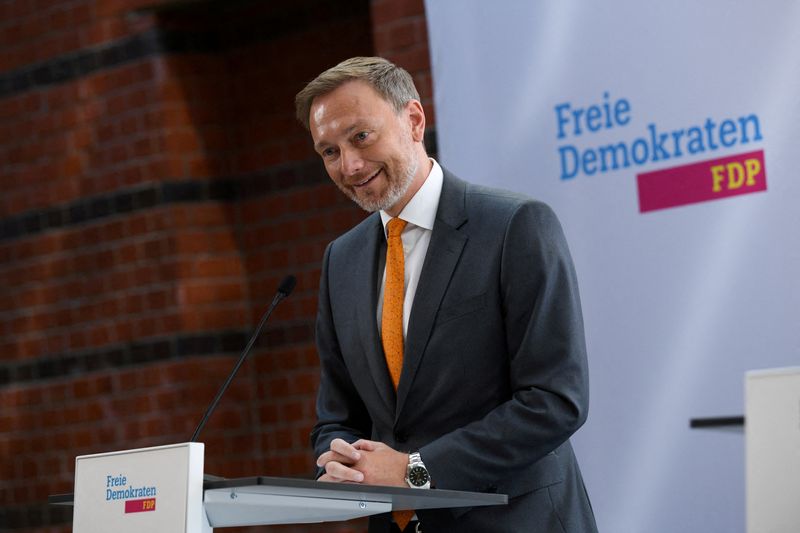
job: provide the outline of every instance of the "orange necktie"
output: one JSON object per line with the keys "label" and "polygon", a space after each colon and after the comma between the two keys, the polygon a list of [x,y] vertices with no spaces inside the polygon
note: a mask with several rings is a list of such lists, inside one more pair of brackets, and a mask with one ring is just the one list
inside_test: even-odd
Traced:
{"label": "orange necktie", "polygon": [[[388,237],[385,282],[381,325],[382,343],[388,368],[395,390],[397,390],[403,365],[403,312],[404,290],[404,254],[401,234],[408,222],[394,217],[387,223]],[[415,514],[413,510],[393,511],[394,519],[402,532]]]}
{"label": "orange necktie", "polygon": [[382,343],[387,364],[395,390],[398,386],[403,362],[403,312],[404,290],[404,255],[401,234],[407,222],[397,218],[393,218],[387,223],[388,239],[385,281],[381,327]]}

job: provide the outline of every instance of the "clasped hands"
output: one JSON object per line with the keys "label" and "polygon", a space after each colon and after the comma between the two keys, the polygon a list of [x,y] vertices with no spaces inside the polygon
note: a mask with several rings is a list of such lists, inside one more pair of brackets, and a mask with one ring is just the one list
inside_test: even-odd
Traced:
{"label": "clasped hands", "polygon": [[318,481],[361,483],[373,485],[394,486],[407,486],[405,482],[406,469],[409,459],[408,454],[396,451],[384,443],[362,439],[350,444],[342,439],[338,438],[332,441],[329,450],[320,455],[317,461],[317,466],[323,468],[325,472]]}

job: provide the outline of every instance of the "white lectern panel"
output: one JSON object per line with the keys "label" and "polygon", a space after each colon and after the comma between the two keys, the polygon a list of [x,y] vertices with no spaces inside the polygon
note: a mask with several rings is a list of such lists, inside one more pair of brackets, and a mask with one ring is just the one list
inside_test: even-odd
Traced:
{"label": "white lectern panel", "polygon": [[746,414],[745,418],[746,455],[747,533],[796,533],[800,531],[800,367],[747,372],[746,378]]}
{"label": "white lectern panel", "polygon": [[188,533],[207,533],[211,531],[202,508],[204,446],[199,442],[81,456],[76,458],[73,533],[80,533]]}

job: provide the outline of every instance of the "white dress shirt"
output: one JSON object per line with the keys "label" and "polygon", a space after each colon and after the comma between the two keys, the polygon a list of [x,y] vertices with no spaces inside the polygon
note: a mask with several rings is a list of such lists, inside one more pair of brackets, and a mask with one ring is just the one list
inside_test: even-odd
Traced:
{"label": "white dress shirt", "polygon": [[[443,173],[439,164],[431,158],[432,168],[428,176],[418,191],[409,201],[397,217],[408,222],[401,235],[404,253],[404,285],[405,289],[403,307],[403,334],[405,339],[407,331],[409,319],[423,264],[429,244],[438,207],[443,183]],[[385,268],[384,268],[378,301],[377,314],[377,323],[380,334],[382,318],[383,298],[385,283]],[[385,237],[387,234],[386,224],[392,217],[381,210],[380,214],[384,229]]]}

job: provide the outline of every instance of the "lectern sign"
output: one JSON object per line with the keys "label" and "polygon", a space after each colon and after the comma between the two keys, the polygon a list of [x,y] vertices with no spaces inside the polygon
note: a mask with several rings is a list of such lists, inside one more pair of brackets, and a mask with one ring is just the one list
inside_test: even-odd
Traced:
{"label": "lectern sign", "polygon": [[109,532],[130,533],[146,531],[154,533],[193,533],[203,531],[202,499],[203,445],[198,443],[182,444],[76,457],[74,533]]}
{"label": "lectern sign", "polygon": [[800,367],[781,368],[749,371],[746,375],[746,488],[747,510],[747,533],[795,533],[800,531],[800,508],[797,503],[800,492]]}

